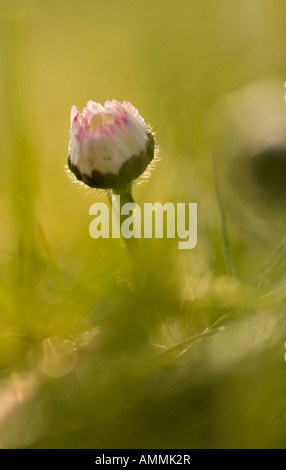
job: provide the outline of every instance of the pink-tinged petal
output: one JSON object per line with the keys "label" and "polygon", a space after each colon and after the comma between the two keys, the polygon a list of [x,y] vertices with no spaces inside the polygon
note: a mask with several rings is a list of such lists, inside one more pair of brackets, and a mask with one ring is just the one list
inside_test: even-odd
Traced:
{"label": "pink-tinged petal", "polygon": [[114,121],[114,125],[121,129],[123,127],[122,124],[121,120],[119,119],[115,119]]}
{"label": "pink-tinged petal", "polygon": [[79,116],[79,114],[76,106],[74,104],[71,109],[70,119],[71,121],[71,126],[73,123],[75,118]]}
{"label": "pink-tinged petal", "polygon": [[113,124],[109,124],[108,127],[111,133],[114,133],[116,130],[116,126]]}
{"label": "pink-tinged petal", "polygon": [[78,131],[76,132],[75,137],[78,141],[82,141],[84,138],[86,133],[83,127],[79,127]]}
{"label": "pink-tinged petal", "polygon": [[114,106],[118,109],[121,109],[122,107],[122,103],[121,103],[117,100],[113,99],[112,102]]}
{"label": "pink-tinged petal", "polygon": [[102,105],[91,100],[89,100],[87,104],[87,108],[94,113],[98,113],[103,111],[103,107]]}
{"label": "pink-tinged petal", "polygon": [[87,108],[92,109],[93,107],[98,105],[97,103],[92,100],[89,100],[87,103]]}
{"label": "pink-tinged petal", "polygon": [[123,101],[123,105],[125,109],[126,109],[128,113],[130,113],[135,116],[138,116],[139,114],[138,110],[128,101]]}
{"label": "pink-tinged petal", "polygon": [[123,106],[128,109],[132,109],[132,110],[136,109],[129,101],[125,101],[124,99],[123,104]]}
{"label": "pink-tinged petal", "polygon": [[99,126],[98,131],[101,135],[109,135],[109,131],[107,127],[105,126]]}
{"label": "pink-tinged petal", "polygon": [[82,112],[81,115],[82,122],[85,120],[90,113],[90,109],[89,111],[87,107],[85,107]]}
{"label": "pink-tinged petal", "polygon": [[123,110],[123,107],[121,103],[116,100],[111,100],[113,101],[106,101],[104,107],[105,111],[108,112],[116,113],[121,114]]}

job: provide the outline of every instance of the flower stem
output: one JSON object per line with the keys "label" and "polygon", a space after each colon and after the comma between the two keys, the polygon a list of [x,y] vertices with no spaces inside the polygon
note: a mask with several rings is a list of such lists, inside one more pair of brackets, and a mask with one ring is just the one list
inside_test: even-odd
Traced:
{"label": "flower stem", "polygon": [[220,214],[221,226],[222,238],[224,254],[227,271],[230,278],[237,282],[237,278],[235,268],[233,263],[232,252],[228,234],[225,214],[220,192],[219,187],[215,158],[212,153],[212,166],[214,183],[216,196],[217,201]]}
{"label": "flower stem", "polygon": [[[130,184],[125,186],[113,189],[108,195],[108,199],[113,211],[115,211],[115,219],[120,221],[120,230],[123,222],[128,216],[122,215],[121,211],[124,204],[129,203],[135,203],[132,194],[132,185]],[[128,238],[123,237],[126,246],[131,257],[138,256],[138,244],[136,238],[132,237]],[[112,204],[112,195],[120,196],[120,204]]]}
{"label": "flower stem", "polygon": [[125,186],[124,186],[117,189],[113,189],[113,194],[116,195],[120,195],[120,203],[121,207],[126,203],[135,203],[135,202],[132,195],[132,185],[130,184]]}

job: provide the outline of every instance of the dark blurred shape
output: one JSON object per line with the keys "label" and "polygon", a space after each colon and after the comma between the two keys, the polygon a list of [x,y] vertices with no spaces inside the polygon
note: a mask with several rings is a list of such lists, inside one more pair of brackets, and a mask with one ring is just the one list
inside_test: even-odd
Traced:
{"label": "dark blurred shape", "polygon": [[286,145],[278,145],[269,147],[253,155],[250,159],[250,165],[253,176],[258,183],[262,191],[270,198],[281,198],[285,199],[286,195]]}
{"label": "dark blurred shape", "polygon": [[226,204],[236,208],[237,219],[240,224],[245,224],[245,216],[249,219],[245,225],[249,226],[250,217],[253,221],[257,217],[264,219],[269,217],[279,219],[284,213],[283,208],[286,196],[286,107],[284,99],[284,81],[275,79],[258,81],[225,95],[212,110],[208,123],[213,151],[216,156],[221,190]]}

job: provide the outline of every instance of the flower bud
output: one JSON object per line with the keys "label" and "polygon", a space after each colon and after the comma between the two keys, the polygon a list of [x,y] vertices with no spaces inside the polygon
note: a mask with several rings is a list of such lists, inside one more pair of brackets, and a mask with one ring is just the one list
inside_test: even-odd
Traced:
{"label": "flower bud", "polygon": [[105,102],[104,106],[89,100],[81,115],[74,105],[71,110],[71,121],[68,162],[68,166],[77,179],[94,188],[118,188],[127,185],[142,174],[154,157],[154,138],[149,128],[134,106],[126,101],[120,102],[114,100]]}

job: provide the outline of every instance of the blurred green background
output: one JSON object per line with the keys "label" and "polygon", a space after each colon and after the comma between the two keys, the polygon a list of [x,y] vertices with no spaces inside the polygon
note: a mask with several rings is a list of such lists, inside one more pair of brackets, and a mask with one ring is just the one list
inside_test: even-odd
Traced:
{"label": "blurred green background", "polygon": [[[0,448],[159,448],[286,447],[286,365],[284,360],[286,335],[285,255],[286,107],[285,100],[286,6],[284,0],[202,1],[185,0],[171,1],[60,0],[2,0],[0,6],[0,121],[1,136],[0,211]],[[161,159],[148,182],[133,188],[136,202],[198,202],[198,246],[193,250],[178,250],[178,240],[141,240],[142,258],[130,258],[123,241],[107,239],[93,240],[89,235],[89,204],[107,199],[71,183],[66,171],[70,108],[74,104],[81,110],[90,98],[98,103],[110,99],[129,100],[155,131]],[[225,253],[231,245],[235,273]]]}

